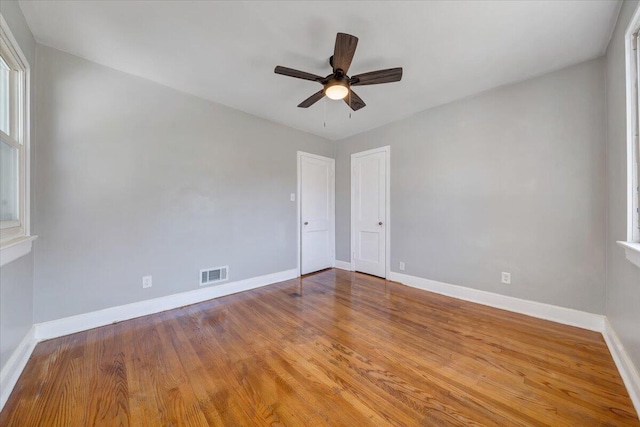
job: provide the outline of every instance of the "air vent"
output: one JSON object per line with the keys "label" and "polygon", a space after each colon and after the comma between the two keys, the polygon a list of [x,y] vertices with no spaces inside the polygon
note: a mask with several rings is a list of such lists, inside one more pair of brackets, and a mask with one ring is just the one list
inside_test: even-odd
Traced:
{"label": "air vent", "polygon": [[228,266],[219,267],[200,270],[200,286],[206,285],[213,284],[221,282],[228,280]]}

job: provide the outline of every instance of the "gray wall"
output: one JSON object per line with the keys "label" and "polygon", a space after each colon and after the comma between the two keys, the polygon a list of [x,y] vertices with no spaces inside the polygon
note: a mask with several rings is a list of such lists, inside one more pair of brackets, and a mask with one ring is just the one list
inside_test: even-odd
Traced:
{"label": "gray wall", "polygon": [[636,367],[640,370],[640,269],[627,260],[622,249],[615,242],[619,240],[626,240],[627,221],[627,168],[626,105],[624,35],[638,3],[634,1],[623,4],[615,31],[607,51],[606,60],[607,106],[608,127],[607,150],[608,214],[607,229],[607,278],[606,315],[618,335]]}
{"label": "gray wall", "polygon": [[[228,265],[232,281],[296,268],[296,203],[289,200],[290,193],[296,192],[296,150],[333,157],[333,144],[321,138],[266,121],[82,59],[41,45],[37,51],[38,88],[37,119],[38,146],[36,188],[36,233],[40,236],[36,253],[35,286],[35,323],[199,288],[199,269]],[[141,277],[153,274],[153,288],[142,289]]]}
{"label": "gray wall", "polygon": [[[350,261],[350,223],[349,166],[351,153],[387,145],[391,145],[391,270],[397,272],[400,260],[406,263],[405,274],[595,313],[604,313],[605,287],[605,95],[603,59],[597,59],[533,79],[420,113],[402,121],[336,143],[337,193],[337,259]],[[512,272],[512,285],[500,284],[501,271]]]}
{"label": "gray wall", "polygon": [[[0,370],[4,367],[6,362],[33,324],[33,253],[32,253],[0,268]],[[6,21],[32,69],[32,83],[34,79],[35,55],[36,44],[16,1],[4,1],[0,2],[0,12]],[[36,151],[32,139],[32,154]],[[32,85],[32,95],[36,94]]]}
{"label": "gray wall", "polygon": [[0,268],[0,370],[7,361],[33,324],[33,258],[32,253],[5,265]]}

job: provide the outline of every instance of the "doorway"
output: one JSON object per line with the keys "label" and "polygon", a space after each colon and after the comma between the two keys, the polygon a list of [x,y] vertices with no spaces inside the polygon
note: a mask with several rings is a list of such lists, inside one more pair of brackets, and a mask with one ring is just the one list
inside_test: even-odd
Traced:
{"label": "doorway", "polygon": [[300,276],[335,266],[335,160],[330,158],[302,152],[298,152],[298,208],[299,268]]}
{"label": "doorway", "polygon": [[389,197],[390,193],[390,147],[388,146],[353,154],[351,158],[352,183],[351,190],[351,251],[352,255],[351,264],[353,270],[381,277],[386,278],[389,272],[390,218]]}

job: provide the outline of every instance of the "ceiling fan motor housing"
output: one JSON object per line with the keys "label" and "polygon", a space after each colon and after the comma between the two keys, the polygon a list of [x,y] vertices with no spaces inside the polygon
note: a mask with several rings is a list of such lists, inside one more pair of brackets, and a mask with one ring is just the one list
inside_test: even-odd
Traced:
{"label": "ceiling fan motor housing", "polygon": [[329,79],[325,85],[325,89],[331,86],[339,85],[344,86],[348,88],[349,86],[349,79],[346,75],[342,74],[343,75],[338,75],[338,72],[331,77],[331,75]]}

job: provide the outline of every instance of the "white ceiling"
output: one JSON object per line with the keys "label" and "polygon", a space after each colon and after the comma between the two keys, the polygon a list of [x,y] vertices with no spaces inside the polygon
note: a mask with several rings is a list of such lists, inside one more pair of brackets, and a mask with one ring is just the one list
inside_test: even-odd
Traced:
{"label": "white ceiling", "polygon": [[[134,75],[295,128],[332,139],[340,139],[408,116],[414,113],[499,86],[518,81],[602,55],[605,51],[619,10],[620,1],[559,1],[553,1],[301,2],[85,1],[21,1],[20,5],[36,39],[41,43]],[[404,66],[403,80],[397,83],[360,87],[355,90],[368,105],[349,117],[349,109],[343,101],[321,101],[308,109],[296,108],[297,104],[321,88],[319,84],[273,74],[274,66],[281,65],[325,76],[330,73],[329,60],[337,32],[351,33],[360,39],[349,75],[384,68]]]}

